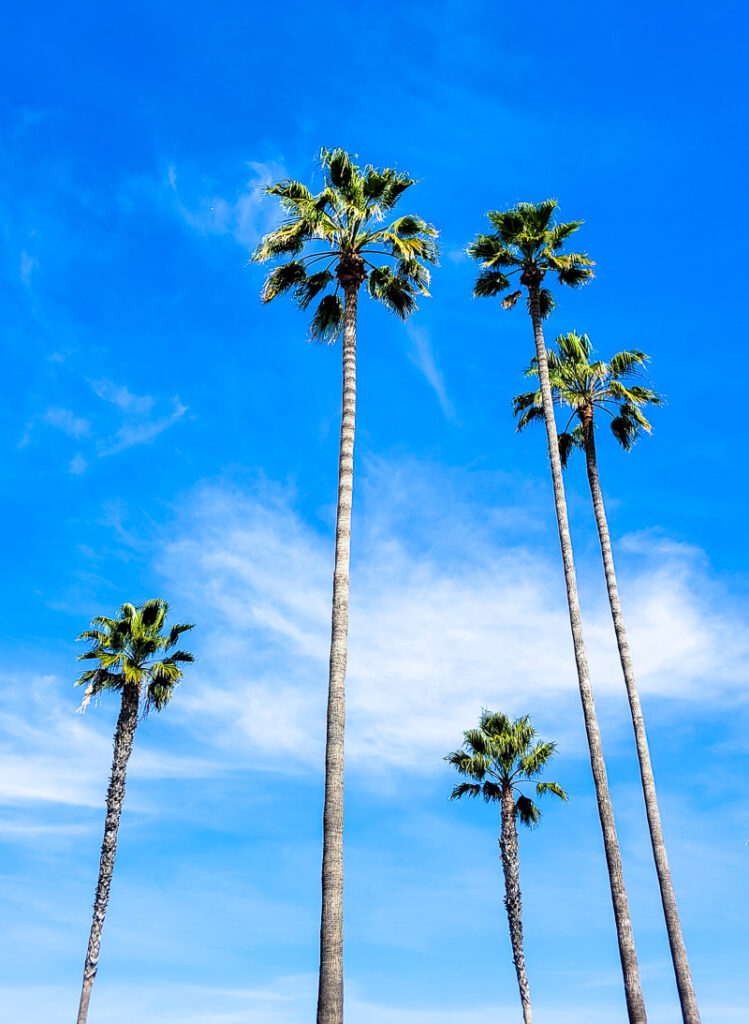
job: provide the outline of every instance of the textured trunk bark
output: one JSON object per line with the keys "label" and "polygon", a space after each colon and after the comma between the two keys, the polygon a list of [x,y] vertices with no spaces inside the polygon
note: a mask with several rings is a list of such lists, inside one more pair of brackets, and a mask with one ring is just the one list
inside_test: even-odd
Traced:
{"label": "textured trunk bark", "polygon": [[500,847],[505,884],[505,905],[508,919],[512,948],[522,1007],[524,1024],[532,1024],[530,997],[523,947],[522,902],[519,880],[519,863],[515,805],[512,791],[503,794],[501,804],[501,832]]}
{"label": "textured trunk bark", "polygon": [[343,973],[342,954],[343,932],[343,813],[345,700],[349,590],[349,573],[356,397],[356,335],[358,284],[345,287],[343,323],[343,391],[339,462],[338,495],[328,700],[323,829],[322,898],[320,942],[320,965],[317,1016],[317,1024],[343,1024]]}
{"label": "textured trunk bark", "polygon": [[622,869],[621,858],[607,778],[584,641],[559,451],[540,308],[538,283],[529,283],[530,312],[533,324],[539,380],[542,396],[558,529],[563,561],[570,621],[579,687],[609,877],[623,976],[629,1024],[645,1024],[647,1018],[641,989],[638,966]]}
{"label": "textured trunk bark", "polygon": [[85,1024],[87,1016],[93,981],[97,971],[103,925],[106,913],[116,854],[119,823],[124,799],[127,765],[131,752],[138,718],[139,702],[139,689],[129,684],[122,692],[122,701],[115,734],[112,769],[107,796],[107,810],[92,924],[84,969],[83,982],[78,1014],[77,1024]]}
{"label": "textured trunk bark", "polygon": [[587,472],[600,542],[609,600],[632,719],[651,842],[683,1017],[685,1024],[700,1024],[700,1018],[680,923],[663,834],[647,737],[619,596],[611,543],[598,473],[593,420],[585,424],[585,445]]}

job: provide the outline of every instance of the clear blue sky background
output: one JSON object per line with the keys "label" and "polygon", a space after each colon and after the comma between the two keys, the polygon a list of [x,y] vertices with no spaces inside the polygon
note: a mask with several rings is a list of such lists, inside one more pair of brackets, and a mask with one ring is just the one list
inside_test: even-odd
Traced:
{"label": "clear blue sky background", "polygon": [[[688,948],[705,1024],[748,1019],[747,955],[747,544],[742,368],[723,365],[743,344],[742,202],[746,186],[744,4],[414,2],[392,6],[215,3],[39,4],[31,0],[8,16],[2,41],[2,316],[4,343],[0,512],[5,542],[0,717],[0,884],[5,952],[0,960],[0,1021],[60,1024],[74,1015],[97,865],[116,701],[77,714],[75,637],[93,615],[158,594],[171,600],[175,617],[197,622],[191,641],[198,660],[168,712],[143,723],[136,745],[91,1024],[301,1024],[313,1018],[316,958],[323,723],[340,384],[339,348],[308,344],[305,318],[283,303],[260,307],[261,268],[245,266],[250,249],[278,215],[258,186],[286,173],[313,184],[319,146],[345,146],[366,162],[397,165],[421,179],[404,205],[439,227],[443,254],[429,298],[405,328],[368,302],[362,307],[353,557],[347,827],[346,958],[349,1024],[461,1024],[472,1014],[518,1020],[492,811],[446,801],[453,780],[441,759],[486,705],[532,718],[560,747],[551,772],[572,795],[521,841],[529,973],[538,1024],[611,1024],[625,1019],[613,926],[577,699],[542,432],[516,437],[508,406],[532,351],[528,318],[470,298],[474,270],[463,251],[490,209],[556,195],[564,218],[586,220],[579,241],[598,262],[595,282],[561,298],[550,331],[586,330],[602,356],[632,345],[650,352],[652,380],[668,397],[651,437],[628,457],[601,438],[602,471]],[[586,626],[650,1019],[655,1024],[679,1020],[582,467],[567,475]]]}

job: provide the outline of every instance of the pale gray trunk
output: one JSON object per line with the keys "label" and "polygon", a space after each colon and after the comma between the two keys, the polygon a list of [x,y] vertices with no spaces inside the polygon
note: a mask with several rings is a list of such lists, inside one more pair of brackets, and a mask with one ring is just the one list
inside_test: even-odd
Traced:
{"label": "pale gray trunk", "polygon": [[610,606],[629,703],[635,736],[641,778],[654,858],[683,1017],[685,1024],[700,1024],[700,1018],[680,923],[663,834],[647,737],[619,596],[612,550],[602,493],[598,474],[593,422],[589,420],[585,425],[585,444],[587,471],[600,543]]}
{"label": "pale gray trunk", "polygon": [[623,976],[629,1024],[645,1024],[647,1017],[640,984],[639,971],[622,868],[620,853],[586,654],[582,626],[556,428],[540,308],[538,286],[529,285],[530,305],[552,476],[557,522],[563,561],[570,621],[579,687],[609,877]]}
{"label": "pale gray trunk", "polygon": [[322,904],[320,940],[320,965],[317,1016],[317,1024],[343,1024],[343,833],[345,682],[347,651],[350,547],[356,398],[356,330],[358,287],[346,287],[343,320],[343,390],[339,461],[338,492],[327,724],[323,829]]}
{"label": "pale gray trunk", "polygon": [[519,876],[518,839],[516,824],[516,811],[512,791],[503,793],[501,804],[501,830],[500,847],[505,884],[505,905],[507,913],[511,942],[523,1013],[524,1024],[532,1024],[530,997],[523,946],[522,904]]}
{"label": "pale gray trunk", "polygon": [[77,1024],[86,1024],[92,986],[98,965],[102,930],[106,913],[116,854],[119,823],[124,800],[127,764],[131,753],[138,718],[139,702],[139,688],[128,683],[122,691],[122,701],[115,734],[112,770],[107,795],[107,810],[92,924],[84,969],[82,989],[77,1020]]}

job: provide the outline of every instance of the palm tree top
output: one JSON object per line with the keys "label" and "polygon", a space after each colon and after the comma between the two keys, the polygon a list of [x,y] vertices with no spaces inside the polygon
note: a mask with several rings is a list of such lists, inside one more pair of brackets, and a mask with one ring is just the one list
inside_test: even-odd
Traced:
{"label": "palm tree top", "polygon": [[[467,251],[470,256],[480,262],[482,268],[474,286],[474,297],[494,297],[510,288],[510,276],[520,273],[519,284],[539,288],[543,315],[548,315],[554,304],[549,289],[539,287],[547,273],[553,273],[561,284],[577,288],[592,278],[594,262],[584,253],[566,253],[562,251],[569,238],[581,225],[582,221],[562,223],[553,222],[552,218],[558,205],[556,199],[548,199],[536,204],[522,201],[507,211],[489,211],[488,217],[495,230],[491,233],[478,235]],[[522,293],[517,289],[502,300],[503,308],[510,309]]]}
{"label": "palm tree top", "polygon": [[417,180],[393,168],[359,167],[343,149],[321,150],[320,161],[325,186],[315,195],[305,184],[288,178],[265,188],[265,194],[276,196],[286,217],[279,227],[263,237],[252,256],[254,262],[284,261],[269,273],[261,297],[265,303],[289,291],[300,308],[305,310],[321,296],[312,319],[311,335],[320,340],[334,341],[341,330],[343,308],[340,293],[350,287],[357,288],[367,279],[369,295],[404,320],[416,307],[416,295],[428,295],[430,275],[426,265],[438,262],[437,231],[416,215],[405,215],[384,223],[402,196]]}
{"label": "palm tree top", "polygon": [[483,710],[478,728],[465,731],[463,747],[444,757],[460,774],[475,780],[454,786],[450,799],[482,796],[486,803],[501,801],[505,794],[518,794],[514,801],[517,815],[522,823],[530,827],[538,823],[541,813],[535,803],[518,788],[524,783],[534,783],[537,797],[550,793],[566,801],[567,794],[558,783],[536,781],[556,749],[556,743],[535,740],[536,733],[527,715],[511,720],[504,714]]}
{"label": "palm tree top", "polygon": [[[660,406],[663,402],[662,396],[650,386],[643,369],[650,358],[637,348],[616,353],[608,363],[593,358],[593,348],[587,335],[571,332],[555,338],[556,350],[549,348],[547,355],[553,400],[557,406],[571,410],[566,426],[559,436],[560,455],[565,466],[573,449],[584,445],[586,424],[593,423],[595,409],[601,409],[611,417],[610,428],[617,442],[628,452],[644,432],[651,433],[652,427],[642,410],[648,406]],[[517,430],[521,432],[529,423],[544,418],[540,390],[520,394],[513,399],[514,415],[519,417]],[[537,364],[535,358],[526,372],[530,376],[537,375]],[[576,417],[581,423],[570,432],[570,425]]]}
{"label": "palm tree top", "polygon": [[182,676],[181,664],[194,661],[193,655],[180,649],[166,655],[178,642],[181,634],[193,628],[193,624],[179,623],[162,633],[169,606],[167,602],[160,599],[151,599],[138,606],[128,603],[122,605],[115,618],[97,616],[92,621],[91,628],[82,632],[76,639],[91,643],[91,648],[79,656],[79,660],[98,660],[97,667],[83,672],[75,685],[87,685],[81,708],[83,710],[94,696],[106,690],[119,692],[129,685],[136,686],[143,696],[145,713],[153,706],[158,712],[166,706]]}

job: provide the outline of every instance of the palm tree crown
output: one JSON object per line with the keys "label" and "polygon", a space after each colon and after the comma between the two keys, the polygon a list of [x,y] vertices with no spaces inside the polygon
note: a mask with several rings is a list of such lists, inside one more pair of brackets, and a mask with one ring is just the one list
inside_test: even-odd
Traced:
{"label": "palm tree crown", "polygon": [[459,773],[475,780],[456,785],[449,799],[482,796],[487,803],[501,802],[503,795],[513,794],[516,814],[522,823],[530,827],[538,823],[541,813],[535,802],[518,788],[524,783],[534,783],[537,797],[550,793],[566,801],[567,794],[558,783],[536,781],[554,752],[557,745],[551,742],[534,741],[535,733],[527,715],[512,721],[502,713],[495,713],[484,710],[478,728],[465,731],[463,748],[449,754],[445,759],[455,767]]}
{"label": "palm tree crown", "polygon": [[[561,253],[566,241],[581,225],[582,221],[553,225],[551,218],[557,206],[557,200],[549,199],[537,204],[519,203],[508,211],[490,211],[488,216],[495,231],[490,234],[479,234],[467,251],[471,257],[481,262],[482,269],[474,285],[474,297],[493,297],[509,289],[511,276],[520,272],[519,284],[539,288],[542,315],[547,316],[553,308],[554,302],[550,292],[540,286],[547,272],[554,273],[561,284],[577,287],[592,278],[594,262],[584,253]],[[509,309],[514,305],[522,292],[516,289],[502,300],[502,308]]]}
{"label": "palm tree crown", "polygon": [[[637,349],[619,351],[608,363],[592,359],[593,349],[587,336],[572,332],[555,338],[558,351],[547,351],[550,380],[554,404],[572,411],[566,425],[558,440],[562,464],[566,465],[572,449],[584,446],[586,425],[592,424],[595,409],[602,409],[611,417],[610,428],[617,442],[628,452],[636,442],[642,431],[651,432],[651,425],[642,410],[649,405],[662,405],[663,397],[651,388],[636,382],[637,378],[645,379],[642,370],[649,357]],[[519,417],[518,432],[530,423],[543,418],[541,389],[516,396],[513,400],[514,414]],[[538,375],[536,359],[527,370],[527,375]],[[579,418],[580,424],[570,431],[573,418]]]}
{"label": "palm tree crown", "polygon": [[98,616],[92,620],[92,628],[81,633],[77,639],[89,641],[92,645],[90,649],[79,656],[79,660],[95,660],[99,662],[97,667],[83,672],[75,685],[87,685],[82,706],[86,706],[93,697],[105,690],[120,692],[128,685],[137,687],[143,699],[146,713],[152,707],[159,711],[167,705],[182,675],[181,663],[194,661],[193,655],[185,651],[177,650],[165,656],[177,643],[181,634],[193,628],[193,624],[175,624],[165,634],[160,633],[169,607],[167,601],[152,599],[137,607],[128,603],[122,605],[116,618]]}
{"label": "palm tree crown", "polygon": [[277,196],[287,217],[278,229],[264,236],[251,258],[259,263],[284,259],[267,277],[261,299],[267,303],[284,292],[291,292],[299,307],[305,310],[321,296],[311,322],[312,337],[333,342],[341,331],[343,312],[341,289],[360,286],[368,278],[368,294],[404,320],[415,309],[417,294],[428,295],[429,272],[425,264],[437,263],[436,230],[415,215],[404,215],[382,226],[402,195],[416,181],[407,174],[391,168],[379,169],[369,164],[362,170],[343,149],[321,150],[324,188],[315,195],[301,182],[285,179],[264,189],[267,194]]}

